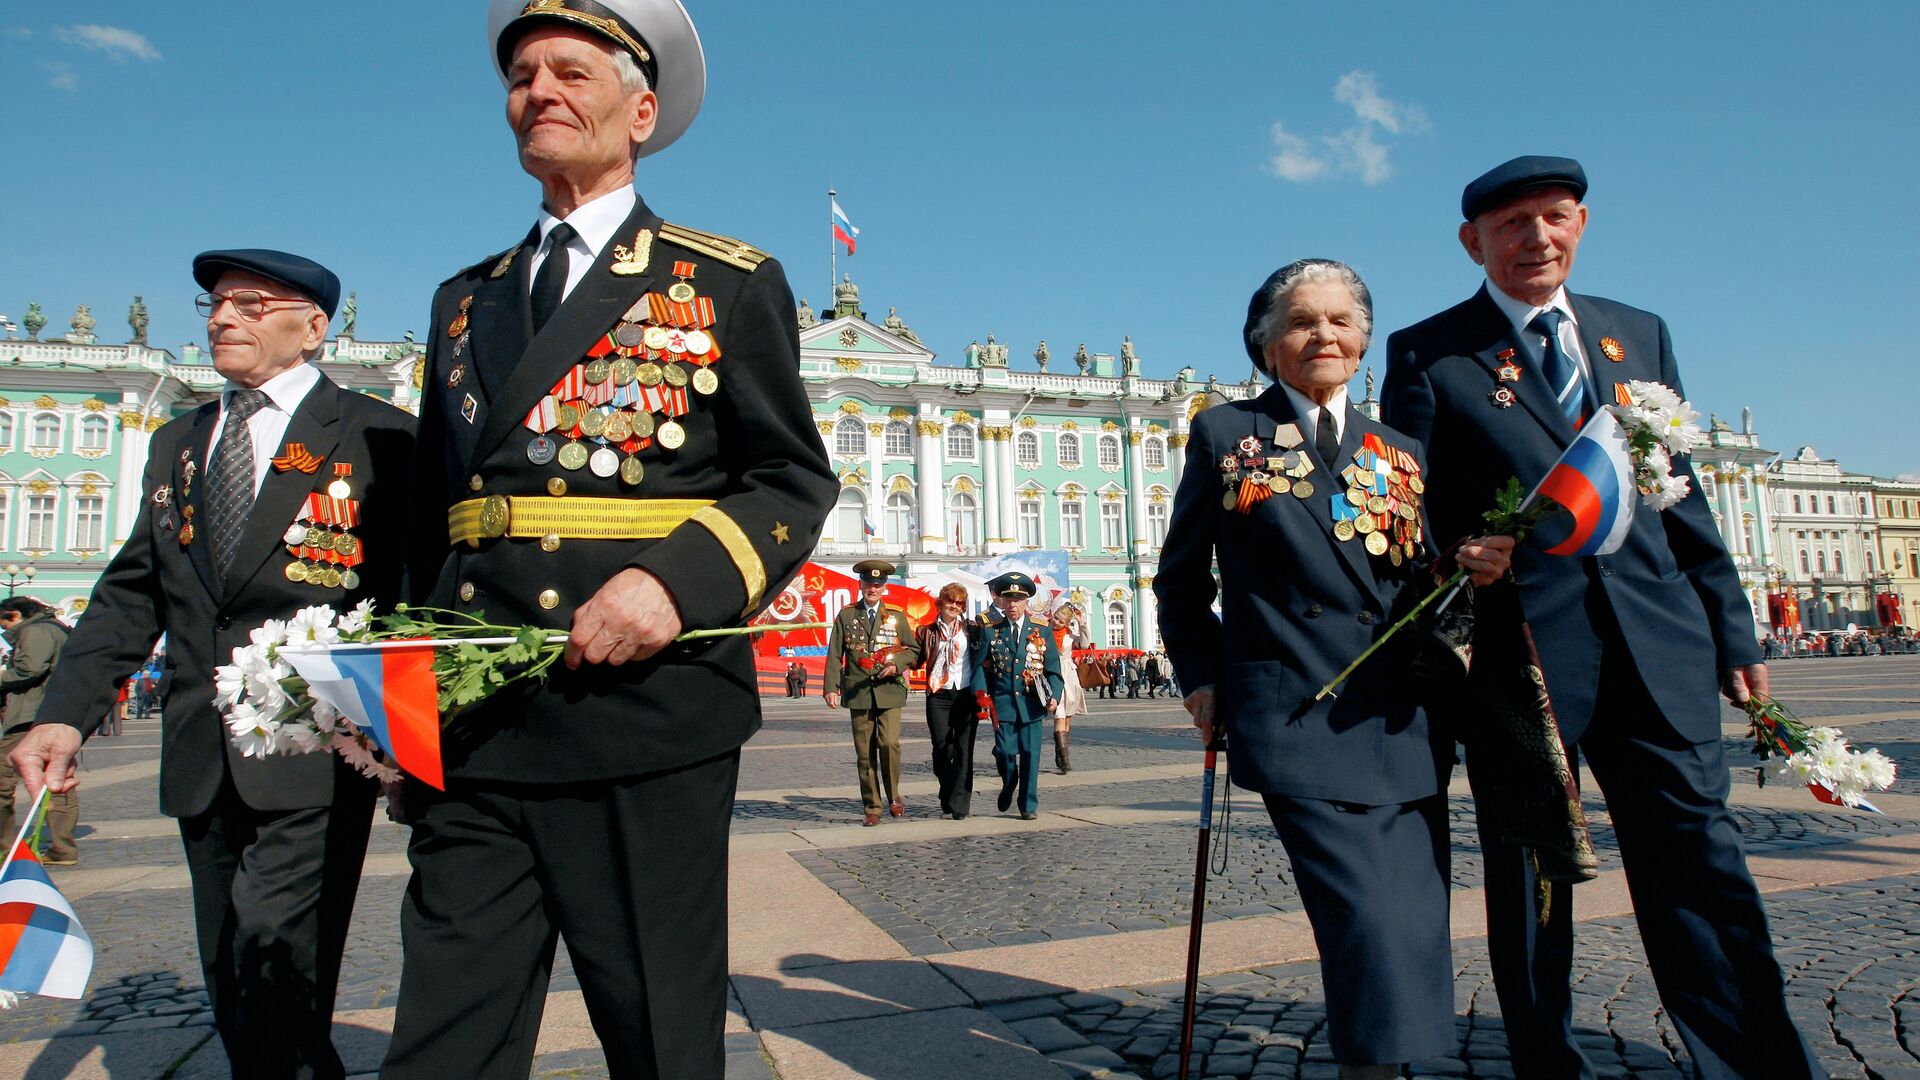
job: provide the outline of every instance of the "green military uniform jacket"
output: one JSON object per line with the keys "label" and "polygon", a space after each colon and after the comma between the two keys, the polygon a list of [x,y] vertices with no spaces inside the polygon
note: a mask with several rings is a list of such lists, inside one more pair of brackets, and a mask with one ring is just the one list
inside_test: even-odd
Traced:
{"label": "green military uniform jacket", "polygon": [[[844,607],[835,618],[830,638],[823,693],[840,693],[843,707],[854,709],[895,709],[905,705],[908,689],[905,671],[920,664],[921,659],[917,636],[903,609],[884,603],[870,637],[864,605],[856,603]],[[892,650],[886,659],[871,663],[872,669],[882,668],[888,660],[901,672],[887,679],[875,678],[864,664],[880,650]]]}

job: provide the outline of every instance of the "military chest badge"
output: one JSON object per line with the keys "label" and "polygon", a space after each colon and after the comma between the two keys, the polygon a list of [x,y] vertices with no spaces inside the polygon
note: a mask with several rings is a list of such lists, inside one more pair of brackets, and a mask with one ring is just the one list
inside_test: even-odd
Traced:
{"label": "military chest badge", "polygon": [[1490,403],[1497,408],[1504,409],[1511,408],[1515,402],[1516,397],[1512,389],[1506,386],[1499,386],[1489,394]]}
{"label": "military chest badge", "polygon": [[[1387,444],[1379,434],[1368,433],[1350,465],[1339,474],[1348,484],[1344,495],[1331,500],[1332,533],[1342,543],[1360,539],[1371,556],[1386,558],[1395,567],[1416,556],[1423,538],[1419,514],[1420,498],[1425,489],[1418,464],[1409,453]],[[1501,392],[1512,393],[1503,386]]]}
{"label": "military chest badge", "polygon": [[1520,379],[1522,370],[1517,363],[1509,360],[1499,367],[1496,373],[1498,381],[1502,383],[1515,383]]}
{"label": "military chest badge", "polygon": [[473,302],[473,295],[468,295],[460,301],[458,313],[450,323],[446,331],[447,336],[451,339],[456,339],[462,336],[467,330],[469,323],[468,312]]}
{"label": "military chest badge", "polygon": [[504,277],[509,271],[519,252],[520,248],[516,248],[504,254],[489,273],[490,279],[498,279]]}
{"label": "military chest badge", "polygon": [[353,468],[350,463],[335,462],[335,477],[324,492],[310,492],[294,520],[283,533],[282,542],[293,559],[282,571],[287,580],[323,588],[357,589],[361,580],[356,568],[365,560],[364,545],[354,530],[361,524],[361,503],[352,497],[351,479]]}
{"label": "military chest badge", "polygon": [[1601,351],[1608,360],[1616,363],[1623,362],[1626,356],[1624,348],[1617,339],[1610,337],[1603,337],[1600,342]]}
{"label": "military chest badge", "polygon": [[304,474],[314,474],[322,463],[322,459],[311,454],[303,443],[290,442],[285,445],[281,454],[271,459],[271,465],[277,472],[297,471]]}
{"label": "military chest badge", "polygon": [[614,261],[610,269],[613,274],[620,276],[636,276],[644,273],[649,265],[651,248],[654,237],[650,229],[642,228],[637,234],[632,248],[616,244],[614,251]]}

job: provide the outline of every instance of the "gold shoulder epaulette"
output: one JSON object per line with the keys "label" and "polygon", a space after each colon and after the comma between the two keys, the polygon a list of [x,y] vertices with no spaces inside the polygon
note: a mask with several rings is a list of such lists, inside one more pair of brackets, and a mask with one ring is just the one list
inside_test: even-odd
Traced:
{"label": "gold shoulder epaulette", "polygon": [[658,231],[659,239],[717,259],[744,271],[751,272],[770,256],[766,252],[731,237],[702,231],[671,223],[663,223]]}

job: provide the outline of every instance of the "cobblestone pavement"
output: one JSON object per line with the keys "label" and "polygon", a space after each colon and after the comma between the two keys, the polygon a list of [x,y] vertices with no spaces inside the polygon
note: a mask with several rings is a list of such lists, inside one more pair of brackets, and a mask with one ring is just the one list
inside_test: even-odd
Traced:
{"label": "cobblestone pavement", "polygon": [[[1907,1002],[1920,988],[1920,881],[1895,879],[1774,895],[1767,899],[1794,1021],[1834,1080],[1907,1080],[1920,1074],[1908,1020],[1920,1020]],[[1338,1075],[1325,1039],[1325,1004],[1316,962],[1233,973],[1202,980],[1195,1029],[1193,1077],[1331,1080]],[[1690,1068],[1684,1048],[1663,1015],[1632,919],[1608,919],[1579,924],[1575,965],[1575,1031],[1600,1076],[1677,1080]],[[988,1007],[1038,1050],[1083,1068],[1107,1067],[1111,1076],[1168,1077],[1177,1072],[1183,991],[1176,982],[1030,999]],[[1458,1044],[1453,1056],[1413,1064],[1415,1077],[1506,1078],[1513,1074],[1483,942],[1455,942]]]}

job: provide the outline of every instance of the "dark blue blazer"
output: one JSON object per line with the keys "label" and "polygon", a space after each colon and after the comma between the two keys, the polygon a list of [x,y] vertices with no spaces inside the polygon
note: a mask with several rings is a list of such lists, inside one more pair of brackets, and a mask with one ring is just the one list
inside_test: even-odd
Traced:
{"label": "dark blue blazer", "polygon": [[[1587,729],[1600,681],[1605,620],[1614,620],[1649,691],[1677,732],[1693,742],[1718,739],[1717,670],[1762,661],[1750,608],[1696,479],[1686,500],[1661,514],[1638,506],[1624,547],[1611,555],[1576,559],[1549,555],[1525,544],[1515,552],[1514,576],[1560,727],[1570,743]],[[1542,478],[1573,437],[1541,373],[1537,348],[1522,342],[1484,287],[1473,298],[1388,338],[1383,419],[1425,444],[1430,465],[1427,504],[1437,543],[1444,545],[1484,531],[1480,516],[1511,476],[1530,489]],[[1661,382],[1684,396],[1666,324],[1658,316],[1605,299],[1569,294],[1601,404],[1612,403],[1616,384],[1637,380]],[[1502,409],[1491,398],[1506,348],[1523,370],[1513,389],[1518,402]],[[1689,461],[1676,459],[1675,475],[1693,476]],[[1612,338],[1618,348],[1602,351],[1602,338]]]}
{"label": "dark blue blazer", "polygon": [[1045,646],[1044,675],[1052,701],[1058,701],[1065,688],[1060,656],[1054,636],[1047,622],[1029,614],[1017,623],[1003,617],[985,625],[975,660],[972,689],[989,693],[997,718],[1001,723],[1020,725],[1046,718],[1046,708],[1023,678],[1027,636],[1038,630]]}
{"label": "dark blue blazer", "polygon": [[[1315,704],[1313,694],[1383,633],[1398,593],[1426,576],[1413,568],[1426,554],[1397,568],[1368,554],[1359,539],[1342,543],[1333,536],[1330,500],[1344,497],[1345,483],[1336,479],[1369,432],[1418,457],[1414,441],[1349,409],[1338,462],[1322,463],[1286,392],[1274,384],[1254,401],[1223,404],[1197,414],[1154,587],[1163,639],[1182,688],[1215,687],[1217,720],[1227,725],[1232,782],[1261,793],[1379,805],[1414,801],[1439,792],[1441,770],[1451,766],[1450,739],[1439,737],[1425,710],[1396,694],[1393,654],[1385,649],[1353,675],[1336,696]],[[1293,422],[1303,433],[1302,449],[1315,463],[1312,495],[1304,501],[1278,492],[1245,514],[1223,508],[1220,459],[1252,433],[1270,448],[1276,429]]]}

